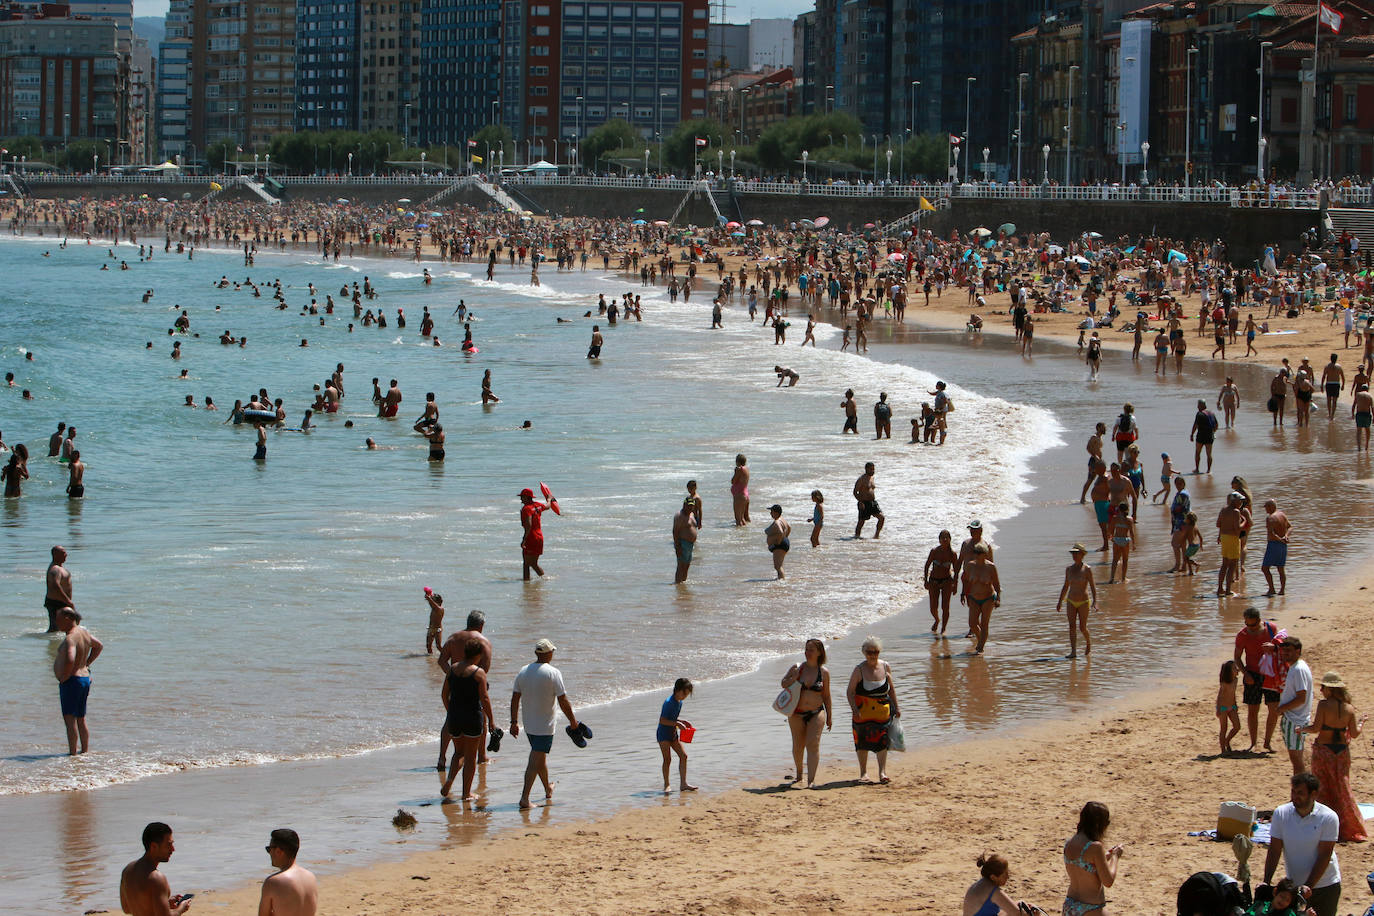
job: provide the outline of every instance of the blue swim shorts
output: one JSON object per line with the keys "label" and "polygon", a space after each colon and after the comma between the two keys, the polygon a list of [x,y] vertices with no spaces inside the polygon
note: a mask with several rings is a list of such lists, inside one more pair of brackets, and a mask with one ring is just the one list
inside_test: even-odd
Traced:
{"label": "blue swim shorts", "polygon": [[551,752],[553,741],[553,735],[535,735],[527,732],[526,734],[532,750],[538,752],[547,754]]}
{"label": "blue swim shorts", "polygon": [[91,680],[89,676],[73,676],[64,681],[59,683],[59,692],[62,716],[72,716],[79,719],[86,717],[87,703],[90,691]]}

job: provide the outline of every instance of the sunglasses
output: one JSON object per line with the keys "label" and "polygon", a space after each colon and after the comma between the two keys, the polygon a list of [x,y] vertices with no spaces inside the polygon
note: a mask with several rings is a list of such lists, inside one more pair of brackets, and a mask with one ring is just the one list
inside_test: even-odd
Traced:
{"label": "sunglasses", "polygon": [[876,656],[880,654],[880,651],[875,649],[868,649],[863,651],[865,655],[869,655]]}

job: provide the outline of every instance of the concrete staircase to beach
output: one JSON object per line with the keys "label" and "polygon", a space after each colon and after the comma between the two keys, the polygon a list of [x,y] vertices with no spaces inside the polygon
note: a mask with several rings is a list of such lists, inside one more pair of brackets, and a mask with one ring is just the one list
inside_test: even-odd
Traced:
{"label": "concrete staircase to beach", "polygon": [[472,187],[486,195],[504,210],[518,212],[529,208],[524,206],[500,187],[472,175],[464,175],[423,201],[422,208],[429,209],[437,205],[444,199],[465,188]]}
{"label": "concrete staircase to beach", "polygon": [[1352,208],[1330,208],[1326,211],[1333,231],[1338,238],[1345,231],[1349,231],[1361,239],[1361,250],[1368,246],[1374,246],[1374,209]]}
{"label": "concrete staircase to beach", "polygon": [[250,178],[244,177],[240,179],[242,185],[265,202],[272,204],[280,204],[280,199],[272,195],[262,183]]}
{"label": "concrete staircase to beach", "polygon": [[[918,209],[904,216],[890,222],[882,226],[880,231],[883,236],[895,235],[901,231],[910,228],[914,232],[925,215],[936,211]],[[937,210],[949,208],[949,199],[944,197],[940,197],[933,203]]]}

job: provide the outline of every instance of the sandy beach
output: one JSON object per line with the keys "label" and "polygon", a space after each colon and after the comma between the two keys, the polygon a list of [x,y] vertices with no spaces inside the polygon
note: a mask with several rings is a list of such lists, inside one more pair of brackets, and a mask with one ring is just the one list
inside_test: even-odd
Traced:
{"label": "sandy beach", "polygon": [[[1060,851],[1085,800],[1103,800],[1114,812],[1110,839],[1128,846],[1121,873],[1109,896],[1109,913],[1172,915],[1177,887],[1194,870],[1235,871],[1230,848],[1186,835],[1213,827],[1220,802],[1241,799],[1265,811],[1287,801],[1288,764],[1283,755],[1216,756],[1215,669],[1229,654],[1231,628],[1221,626],[1213,657],[1186,662],[1161,656],[1156,682],[1091,714],[1048,725],[1005,729],[940,748],[893,757],[891,786],[858,785],[852,756],[828,750],[818,792],[781,789],[786,762],[769,741],[758,766],[759,780],[741,789],[684,798],[674,794],[660,806],[573,826],[542,827],[537,819],[491,839],[327,877],[322,884],[322,911],[353,914],[429,914],[476,906],[514,913],[768,913],[954,911],[977,874],[972,861],[983,851],[999,851],[1011,861],[1010,894],[1058,913],[1066,881]],[[1357,681],[1374,642],[1361,626],[1374,573],[1361,572],[1327,582],[1316,601],[1274,616],[1278,624],[1302,636],[1313,672],[1338,670]],[[1308,355],[1319,366],[1342,339],[1324,312],[1272,324],[1298,333],[1260,338],[1260,356],[1245,361],[1268,365]],[[1363,877],[1374,865],[1368,844],[1338,847],[1345,889],[1341,912],[1362,913],[1369,901]],[[908,317],[931,327],[963,328],[965,293],[950,289],[928,309],[913,304]],[[1039,317],[1038,335],[1074,343],[1080,316],[1076,311]],[[1374,798],[1367,743],[1355,744],[1352,781],[1357,799]],[[224,905],[237,912],[255,904],[257,889],[205,894],[199,905]],[[992,340],[1011,334],[1010,319],[989,314],[986,332]],[[1107,332],[1107,348],[1129,352],[1130,335]],[[870,333],[872,341],[899,338],[881,318]],[[1191,373],[1211,349],[1195,346],[1185,369]],[[1368,463],[1355,464],[1352,481],[1368,478]],[[1374,703],[1357,688],[1353,701],[1364,710]],[[990,311],[1006,311],[1005,295],[988,302]],[[1252,859],[1258,883],[1264,849]],[[1311,578],[1317,570],[1305,564],[1296,574]],[[1008,340],[1006,358],[1019,359]],[[1108,373],[1121,357],[1103,361]]]}

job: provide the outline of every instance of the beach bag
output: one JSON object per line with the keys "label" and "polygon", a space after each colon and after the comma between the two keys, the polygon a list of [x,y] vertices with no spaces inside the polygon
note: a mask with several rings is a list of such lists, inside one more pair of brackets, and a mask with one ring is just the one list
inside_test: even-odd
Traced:
{"label": "beach bag", "polygon": [[1275,413],[1278,409],[1278,402],[1276,397],[1271,396],[1268,400],[1267,405],[1268,412]]}
{"label": "beach bag", "polygon": [[790,716],[798,705],[802,689],[800,680],[781,690],[773,702],[772,707],[775,711],[785,716]]}
{"label": "beach bag", "polygon": [[1207,411],[1207,416],[1211,430],[1214,432],[1218,430],[1219,424],[1218,417],[1211,411]]}
{"label": "beach bag", "polygon": [[1239,885],[1234,882],[1225,882],[1219,874],[1211,872],[1198,872],[1191,876],[1180,886],[1177,897],[1177,916],[1231,916],[1238,911],[1243,914],[1246,904]]}
{"label": "beach bag", "polygon": [[903,729],[900,718],[893,718],[889,724],[889,749],[896,752],[905,752],[907,748]]}

